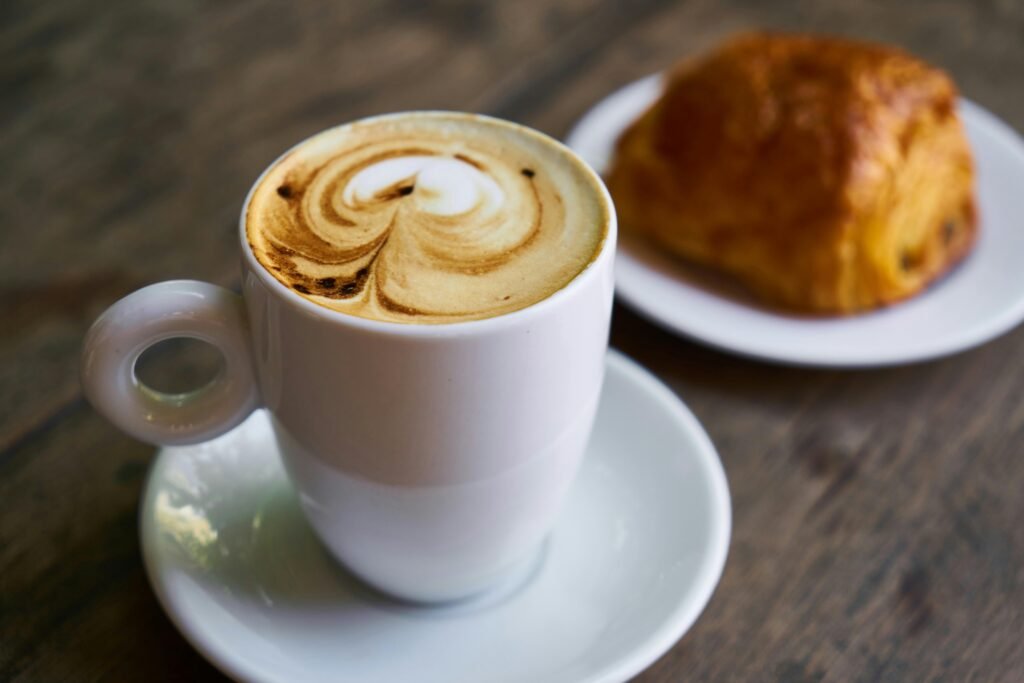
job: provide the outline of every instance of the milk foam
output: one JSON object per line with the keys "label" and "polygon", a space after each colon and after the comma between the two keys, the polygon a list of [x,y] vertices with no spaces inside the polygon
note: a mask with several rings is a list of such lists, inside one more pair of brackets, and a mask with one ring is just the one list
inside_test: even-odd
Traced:
{"label": "milk foam", "polygon": [[403,181],[414,183],[417,190],[414,200],[420,210],[437,215],[450,216],[465,213],[477,207],[482,207],[493,212],[500,208],[504,198],[501,188],[488,176],[464,161],[430,156],[409,156],[389,159],[369,165],[354,176],[346,186],[343,195],[345,203],[354,208],[360,204],[369,202],[389,187]]}
{"label": "milk foam", "polygon": [[353,315],[380,320],[419,323],[442,323],[491,317],[523,308],[546,298],[577,276],[597,256],[606,235],[610,214],[598,179],[561,147],[529,129],[484,117],[447,113],[418,113],[376,118],[329,130],[297,146],[268,171],[251,198],[246,215],[246,233],[257,259],[280,282],[321,305]]}

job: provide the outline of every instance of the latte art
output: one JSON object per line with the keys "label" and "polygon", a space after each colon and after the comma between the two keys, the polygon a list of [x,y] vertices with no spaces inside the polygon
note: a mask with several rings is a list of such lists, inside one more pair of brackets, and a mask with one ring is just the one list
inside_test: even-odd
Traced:
{"label": "latte art", "polygon": [[552,295],[585,269],[601,249],[609,218],[598,179],[562,148],[529,129],[483,117],[439,112],[381,117],[326,131],[294,148],[267,173],[253,193],[246,215],[246,232],[256,258],[280,282],[317,303],[348,314],[380,320],[421,323],[442,323],[491,317],[523,308]]}
{"label": "latte art", "polygon": [[405,183],[411,195],[413,189],[418,187],[417,206],[420,210],[437,215],[458,215],[483,205],[498,210],[505,196],[499,185],[485,173],[463,160],[431,156],[412,156],[387,159],[364,168],[350,180],[344,191],[344,203],[350,207],[371,202],[397,184]]}

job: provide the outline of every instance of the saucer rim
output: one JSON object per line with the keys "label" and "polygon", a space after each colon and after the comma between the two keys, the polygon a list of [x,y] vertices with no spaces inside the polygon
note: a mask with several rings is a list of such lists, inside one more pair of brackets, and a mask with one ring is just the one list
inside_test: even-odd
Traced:
{"label": "saucer rim", "polygon": [[[962,331],[952,331],[933,340],[923,338],[911,348],[892,349],[883,347],[854,353],[847,350],[833,351],[826,347],[810,348],[803,346],[793,350],[760,344],[756,335],[736,335],[699,325],[691,325],[664,311],[665,305],[651,302],[665,297],[653,297],[643,284],[637,285],[616,263],[615,295],[632,310],[646,320],[666,330],[719,351],[754,360],[795,367],[851,369],[879,368],[925,362],[967,351],[1004,335],[1024,321],[1024,286],[1016,299],[996,314],[981,320]],[[609,116],[606,112],[626,102],[644,99],[642,111],[657,99],[656,85],[666,76],[661,71],[626,83],[607,94],[586,110],[573,124],[565,137],[566,144],[589,163],[595,162],[585,153],[595,138],[603,138],[609,126],[601,120]],[[995,114],[974,101],[960,97],[957,103],[962,117],[969,120],[978,132],[990,138],[992,147],[1009,156],[1024,170],[1024,138],[1010,125]],[[620,239],[616,256],[618,261],[628,263],[627,268],[647,271],[651,269],[629,248],[629,239]],[[602,159],[593,169],[603,177],[610,159]],[[898,311],[898,304],[888,310]]]}
{"label": "saucer rim", "polygon": [[[726,565],[732,532],[732,501],[724,466],[714,445],[701,423],[681,398],[651,372],[622,352],[610,347],[606,355],[606,372],[619,372],[628,382],[656,399],[666,414],[686,438],[677,442],[684,446],[675,457],[685,457],[701,470],[707,485],[709,504],[708,542],[695,578],[680,594],[677,606],[642,643],[603,669],[595,671],[578,683],[621,683],[644,671],[672,648],[688,632],[707,606],[721,580]],[[140,548],[146,576],[159,604],[178,632],[207,662],[230,679],[243,683],[279,683],[279,679],[252,665],[229,649],[218,645],[169,594],[170,590],[158,548],[160,541],[146,517],[155,502],[156,489],[155,482],[169,460],[166,446],[157,450],[146,477],[138,515]]]}
{"label": "saucer rim", "polygon": [[703,426],[686,403],[662,381],[636,361],[616,349],[609,348],[607,356],[608,367],[617,366],[618,370],[664,405],[681,431],[690,434],[692,447],[696,454],[692,459],[705,470],[705,477],[709,483],[709,498],[711,502],[711,523],[709,547],[701,568],[689,592],[691,599],[683,598],[675,610],[667,617],[660,630],[653,632],[646,642],[646,647],[642,646],[635,650],[632,660],[626,657],[620,666],[583,683],[616,683],[627,681],[648,668],[685,636],[707,606],[721,580],[727,560],[732,531],[732,508],[731,495],[721,457]]}

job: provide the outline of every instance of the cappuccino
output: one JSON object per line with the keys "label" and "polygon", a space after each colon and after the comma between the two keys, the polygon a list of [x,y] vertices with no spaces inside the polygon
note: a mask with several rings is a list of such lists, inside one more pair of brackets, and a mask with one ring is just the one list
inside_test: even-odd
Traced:
{"label": "cappuccino", "polygon": [[245,224],[249,245],[260,264],[282,284],[318,304],[343,313],[376,320],[407,323],[438,324],[489,318],[522,309],[550,297],[584,271],[602,249],[610,219],[606,196],[596,175],[559,143],[528,128],[487,117],[445,112],[425,112],[381,116],[337,127],[310,138],[283,156],[263,177],[247,205]]}

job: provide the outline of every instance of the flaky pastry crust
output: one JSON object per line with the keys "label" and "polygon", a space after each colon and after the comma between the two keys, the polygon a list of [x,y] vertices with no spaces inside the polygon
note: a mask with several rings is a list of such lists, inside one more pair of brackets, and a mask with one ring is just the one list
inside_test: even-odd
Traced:
{"label": "flaky pastry crust", "polygon": [[898,49],[839,38],[755,33],[735,37],[705,57],[682,63],[668,75],[663,96],[621,136],[607,180],[624,231],[641,234],[677,256],[731,274],[764,301],[785,308],[818,314],[841,314],[867,310],[912,296],[966,256],[977,232],[972,158],[956,109],[956,87],[947,75]]}

